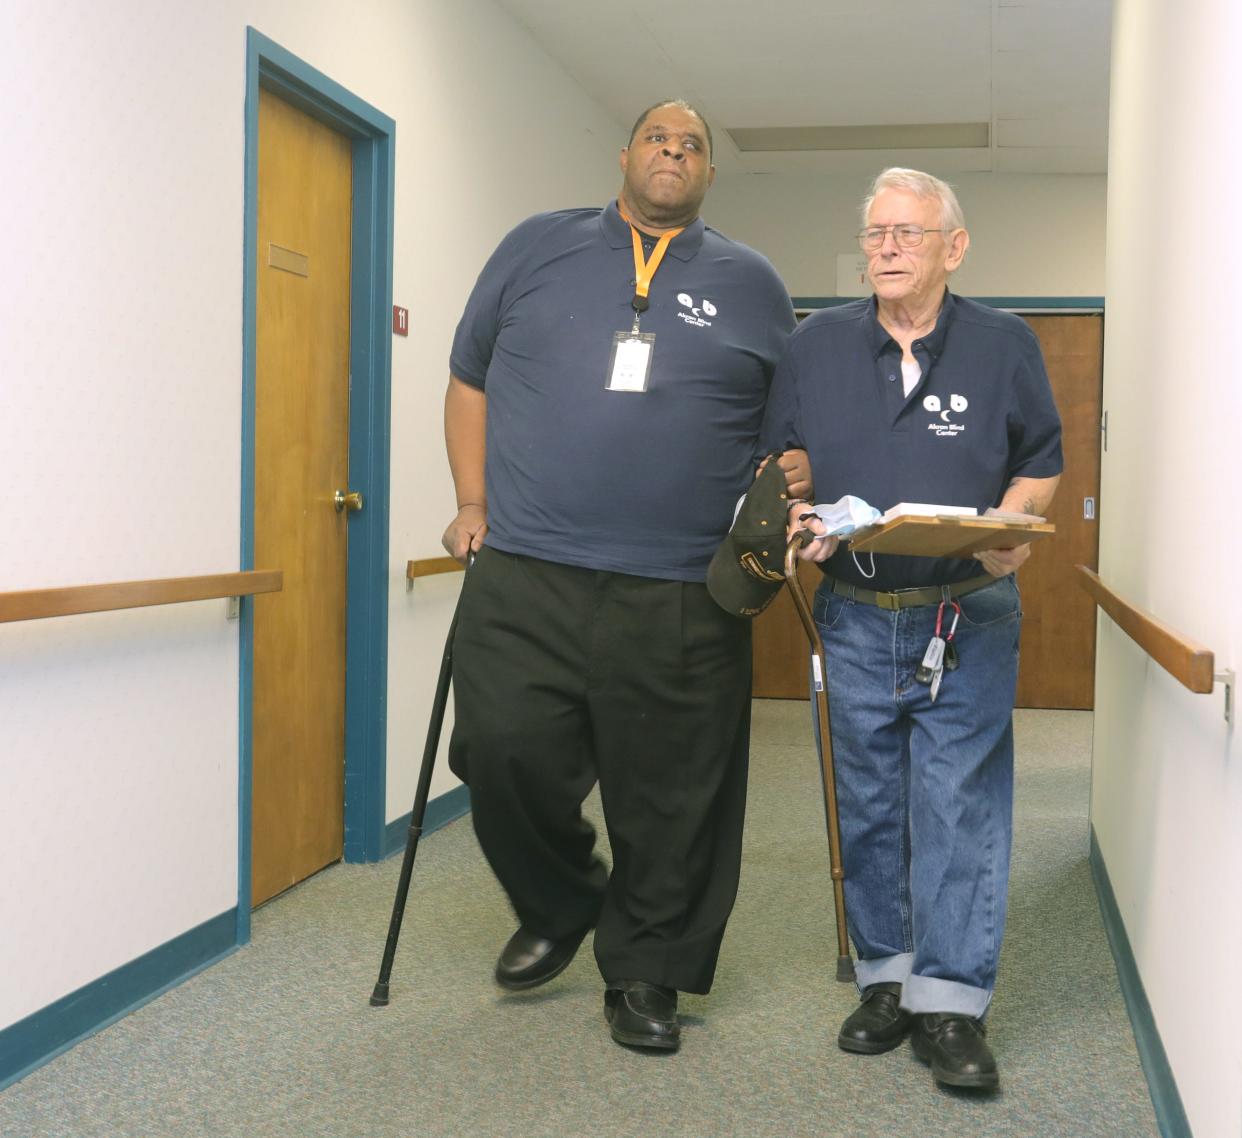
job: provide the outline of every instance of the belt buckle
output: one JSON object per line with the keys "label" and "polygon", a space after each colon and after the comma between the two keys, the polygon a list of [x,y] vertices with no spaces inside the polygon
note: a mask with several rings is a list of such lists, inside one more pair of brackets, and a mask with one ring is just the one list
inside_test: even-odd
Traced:
{"label": "belt buckle", "polygon": [[887,611],[899,611],[901,607],[901,599],[898,593],[892,592],[876,592],[876,606]]}

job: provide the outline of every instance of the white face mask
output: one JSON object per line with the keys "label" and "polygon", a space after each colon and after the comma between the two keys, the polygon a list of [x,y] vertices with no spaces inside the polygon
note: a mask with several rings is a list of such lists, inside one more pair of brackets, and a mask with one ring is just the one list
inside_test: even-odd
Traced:
{"label": "white face mask", "polygon": [[828,531],[828,535],[847,536],[879,519],[881,512],[860,498],[852,495],[846,495],[833,503],[814,506],[814,511]]}

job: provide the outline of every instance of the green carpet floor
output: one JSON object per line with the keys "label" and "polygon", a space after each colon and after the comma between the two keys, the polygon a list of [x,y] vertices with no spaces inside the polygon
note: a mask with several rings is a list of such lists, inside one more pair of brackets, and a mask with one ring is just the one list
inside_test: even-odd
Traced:
{"label": "green carpet floor", "polygon": [[611,1042],[601,1014],[602,987],[588,944],[561,978],[531,994],[506,995],[490,980],[494,958],[514,924],[465,818],[428,837],[421,848],[388,1008],[368,1007],[400,862],[334,867],[254,913],[253,943],[0,1093],[0,1135],[45,1138],[500,1136],[620,1135],[887,1138],[990,1136],[1141,1138],[1158,1133],[1089,875],[1087,818],[1090,713],[1019,711],[1016,831],[1009,924],[989,1033],[1002,1071],[1002,1091],[991,1099],[939,1089],[906,1047],[878,1057],[847,1056],[835,1046],[835,1031],[856,1000],[852,987],[834,982],[835,942],[822,810],[806,704],[762,701],[755,704],[751,789],[741,891],[710,997],[682,997],[683,1046],[674,1056],[628,1052]]}

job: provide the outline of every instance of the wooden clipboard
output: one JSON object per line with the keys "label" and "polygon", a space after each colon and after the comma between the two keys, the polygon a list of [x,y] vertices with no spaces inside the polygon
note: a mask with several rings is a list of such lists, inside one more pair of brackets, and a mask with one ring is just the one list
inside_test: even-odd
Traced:
{"label": "wooden clipboard", "polygon": [[1055,524],[1004,521],[980,516],[929,516],[909,515],[857,530],[848,543],[851,551],[930,557],[968,557],[983,550],[1009,547],[1055,533]]}

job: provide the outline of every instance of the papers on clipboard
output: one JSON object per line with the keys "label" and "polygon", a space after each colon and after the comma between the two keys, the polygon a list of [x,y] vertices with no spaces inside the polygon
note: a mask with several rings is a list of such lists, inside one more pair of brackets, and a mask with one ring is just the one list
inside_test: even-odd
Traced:
{"label": "papers on clipboard", "polygon": [[882,514],[878,524],[886,523],[902,517],[913,516],[947,517],[954,516],[977,516],[977,510],[973,507],[966,507],[920,503],[900,502]]}

